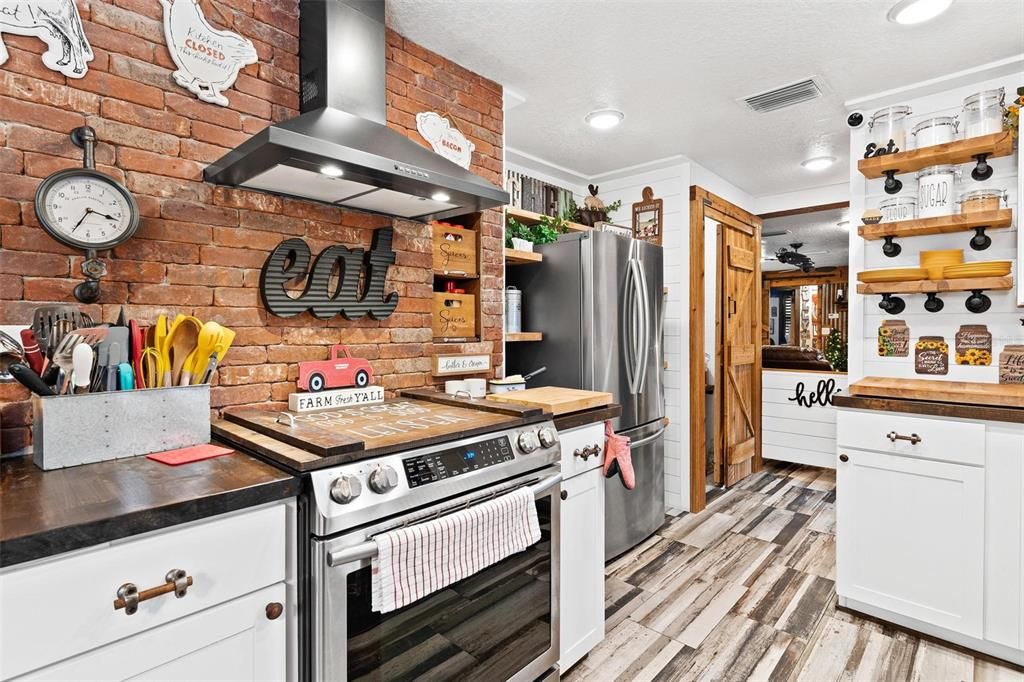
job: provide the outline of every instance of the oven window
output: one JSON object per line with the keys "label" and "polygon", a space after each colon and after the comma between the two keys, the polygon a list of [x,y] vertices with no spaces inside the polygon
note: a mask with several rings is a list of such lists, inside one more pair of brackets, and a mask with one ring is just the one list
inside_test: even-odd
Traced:
{"label": "oven window", "polygon": [[348,622],[348,680],[410,680],[424,678],[494,681],[507,679],[551,648],[551,579],[550,498],[544,497],[537,502],[542,539],[530,548],[406,607],[383,615],[371,610],[370,568],[363,568],[349,575],[347,584]]}

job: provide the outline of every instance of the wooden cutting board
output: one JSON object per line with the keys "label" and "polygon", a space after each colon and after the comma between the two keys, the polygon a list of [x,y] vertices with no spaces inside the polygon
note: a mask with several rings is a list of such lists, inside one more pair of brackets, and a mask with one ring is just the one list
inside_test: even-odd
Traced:
{"label": "wooden cutting board", "polygon": [[614,401],[611,393],[590,391],[557,387],[540,387],[527,390],[488,395],[487,400],[538,407],[547,412],[558,415],[609,405]]}
{"label": "wooden cutting board", "polygon": [[849,386],[850,395],[968,404],[1011,407],[1024,407],[1024,385],[1019,385],[915,379],[903,379],[876,377],[867,377]]}

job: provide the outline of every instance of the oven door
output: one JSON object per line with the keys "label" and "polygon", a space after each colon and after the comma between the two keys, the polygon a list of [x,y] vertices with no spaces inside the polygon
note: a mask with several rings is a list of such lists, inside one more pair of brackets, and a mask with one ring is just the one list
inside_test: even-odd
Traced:
{"label": "oven door", "polygon": [[[415,679],[512,680],[534,681],[557,664],[559,621],[558,607],[560,479],[558,468],[550,468],[445,502],[438,508],[395,517],[328,540],[314,539],[312,550],[313,582],[312,675],[313,680],[411,680]],[[533,488],[541,529],[541,540],[531,547],[401,609],[383,615],[371,609],[371,560],[376,548],[368,539],[381,531],[435,517],[435,511],[450,511],[526,484]]]}

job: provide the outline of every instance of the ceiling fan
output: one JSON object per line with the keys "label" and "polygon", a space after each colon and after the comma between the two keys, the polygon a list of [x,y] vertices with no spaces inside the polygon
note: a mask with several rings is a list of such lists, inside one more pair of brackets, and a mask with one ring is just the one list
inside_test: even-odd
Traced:
{"label": "ceiling fan", "polygon": [[798,250],[805,245],[801,242],[789,243],[790,250],[783,246],[777,251],[774,258],[766,258],[766,260],[775,260],[783,264],[794,266],[806,273],[814,269],[815,265],[810,256],[827,253],[827,251],[811,252],[804,253]]}

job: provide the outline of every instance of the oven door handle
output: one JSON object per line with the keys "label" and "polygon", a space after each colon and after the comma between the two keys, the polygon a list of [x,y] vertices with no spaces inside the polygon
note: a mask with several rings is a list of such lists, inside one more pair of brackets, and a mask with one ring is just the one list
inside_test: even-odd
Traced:
{"label": "oven door handle", "polygon": [[[370,540],[360,544],[327,553],[327,563],[331,568],[363,560],[372,559],[378,552],[376,541]],[[541,496],[563,480],[563,474],[557,473],[544,479],[529,488],[535,498]]]}

